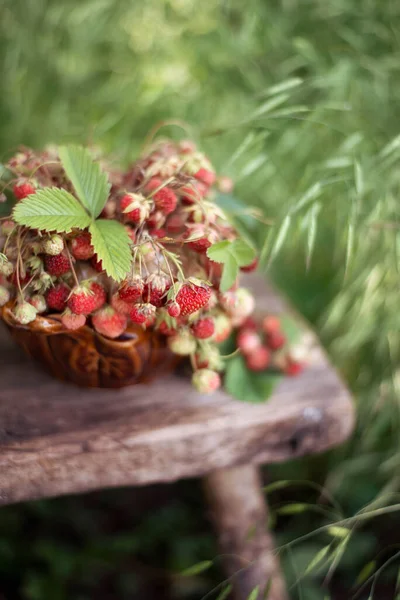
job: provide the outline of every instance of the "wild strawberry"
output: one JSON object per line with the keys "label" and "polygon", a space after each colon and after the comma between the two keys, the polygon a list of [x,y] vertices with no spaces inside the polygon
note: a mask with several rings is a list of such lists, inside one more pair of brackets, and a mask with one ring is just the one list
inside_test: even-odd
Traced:
{"label": "wild strawberry", "polygon": [[207,310],[210,310],[216,307],[218,303],[218,297],[215,291],[212,288],[211,293],[208,303],[205,307]]}
{"label": "wild strawberry", "polygon": [[44,260],[45,268],[48,273],[57,277],[59,277],[67,273],[71,270],[70,262],[67,255],[64,253],[55,256],[47,254],[45,255]]}
{"label": "wild strawberry", "polygon": [[8,289],[3,286],[0,286],[0,307],[4,306],[10,299],[10,293]]}
{"label": "wild strawberry", "polygon": [[203,237],[192,241],[187,244],[191,249],[198,253],[204,254],[207,250],[212,244],[212,243],[207,237]]}
{"label": "wild strawberry", "polygon": [[191,330],[194,336],[198,339],[206,339],[211,337],[214,333],[215,329],[214,320],[210,317],[204,317],[195,322],[191,327]]}
{"label": "wild strawberry", "polygon": [[111,306],[118,312],[127,316],[128,316],[131,310],[132,306],[128,303],[121,299],[118,293],[116,293],[112,296],[111,301]]}
{"label": "wild strawberry", "polygon": [[35,320],[37,313],[36,309],[30,304],[27,302],[22,302],[17,305],[13,312],[14,319],[20,324],[25,325]]}
{"label": "wild strawberry", "polygon": [[195,143],[190,140],[181,140],[178,144],[179,152],[183,154],[191,154],[195,152],[196,152],[196,147]]}
{"label": "wild strawberry", "polygon": [[147,226],[150,230],[160,229],[164,225],[166,218],[165,214],[159,210],[156,210],[151,213],[146,222]]}
{"label": "wild strawberry", "polygon": [[21,200],[30,195],[35,193],[36,191],[35,187],[28,181],[26,180],[20,180],[15,184],[13,188],[13,192],[15,196],[18,200]]}
{"label": "wild strawberry", "polygon": [[17,271],[15,271],[8,277],[8,281],[13,285],[16,287],[21,287],[28,283],[30,280],[30,275],[23,270],[17,274]]}
{"label": "wild strawberry", "polygon": [[300,374],[303,370],[304,369],[304,365],[303,364],[299,362],[289,358],[288,362],[287,363],[284,368],[284,373],[289,376],[296,376]]}
{"label": "wild strawberry", "polygon": [[86,285],[80,285],[73,289],[68,299],[67,304],[68,308],[75,314],[81,314],[88,315],[97,309],[99,307],[97,305],[99,301],[94,292]]}
{"label": "wild strawberry", "polygon": [[172,327],[165,321],[161,321],[157,326],[157,331],[163,335],[168,336],[172,336],[177,334],[177,329],[176,329]]}
{"label": "wild strawberry", "polygon": [[46,239],[42,243],[42,249],[44,253],[49,255],[56,256],[62,252],[64,248],[64,243],[63,238],[59,235],[53,235]]}
{"label": "wild strawberry", "polygon": [[126,330],[127,324],[127,317],[115,311],[115,309],[110,306],[105,306],[95,313],[92,318],[92,322],[94,327],[97,332],[106,337],[113,339],[118,338]]}
{"label": "wild strawberry", "polygon": [[185,283],[179,290],[175,299],[180,307],[182,316],[184,316],[195,312],[206,305],[210,298],[211,292],[211,288],[205,284],[197,285],[193,283]]}
{"label": "wild strawberry", "polygon": [[163,180],[161,178],[157,177],[153,177],[146,183],[145,187],[145,191],[148,195],[149,193],[153,192],[163,184]]}
{"label": "wild strawberry", "polygon": [[88,260],[92,258],[94,254],[94,249],[91,243],[91,234],[88,232],[82,232],[72,239],[70,243],[71,252],[74,258],[78,260]]}
{"label": "wild strawberry", "polygon": [[221,357],[220,351],[214,345],[208,344],[203,343],[196,353],[194,359],[195,365],[197,369],[209,368],[213,370],[219,371],[223,369],[223,361]]}
{"label": "wild strawberry", "polygon": [[262,327],[263,331],[267,334],[271,334],[282,331],[281,330],[281,323],[279,317],[270,315],[265,317],[262,322]]}
{"label": "wild strawberry", "polygon": [[194,337],[186,330],[182,330],[175,335],[168,338],[168,345],[171,351],[175,354],[182,356],[187,356],[195,352],[196,348],[196,341]]}
{"label": "wild strawberry", "polygon": [[243,321],[253,312],[255,303],[254,298],[247,288],[239,288],[234,291],[228,291],[221,295],[220,302],[224,309],[236,320],[241,320]]}
{"label": "wild strawberry", "polygon": [[238,347],[242,354],[247,355],[255,353],[261,346],[261,340],[258,334],[254,331],[250,329],[242,329],[238,334],[236,342]]}
{"label": "wild strawberry", "polygon": [[67,308],[64,312],[61,317],[61,321],[65,328],[69,330],[76,330],[82,327],[86,324],[86,316],[82,314],[74,314]]}
{"label": "wild strawberry", "polygon": [[243,321],[243,322],[241,326],[242,329],[248,329],[254,331],[256,331],[258,328],[256,321],[250,316]]}
{"label": "wild strawberry", "polygon": [[251,263],[245,266],[242,266],[241,269],[242,272],[252,272],[256,270],[258,266],[258,258],[256,257]]}
{"label": "wild strawberry", "polygon": [[125,302],[130,303],[135,302],[141,298],[143,293],[144,288],[144,284],[142,280],[139,275],[135,275],[129,279],[124,281],[121,287],[118,291],[119,298]]}
{"label": "wild strawberry", "polygon": [[0,257],[0,273],[6,277],[10,277],[12,274],[14,270],[14,268],[13,264],[9,261],[5,259],[3,260],[2,261]]}
{"label": "wild strawberry", "polygon": [[139,303],[132,306],[129,314],[130,318],[133,323],[141,324],[145,324],[150,321],[155,317],[156,312],[156,308],[152,304],[146,303]]}
{"label": "wild strawberry", "polygon": [[105,304],[107,297],[106,292],[102,285],[94,281],[89,283],[89,289],[94,298],[94,303],[95,305],[94,310],[98,310],[99,309]]}
{"label": "wild strawberry", "polygon": [[179,317],[181,312],[181,310],[179,305],[176,301],[172,301],[168,303],[166,307],[169,315],[174,318]]}
{"label": "wild strawberry", "polygon": [[205,262],[205,266],[208,278],[212,281],[214,281],[219,282],[222,275],[223,268],[223,264],[222,263],[218,263],[206,257]]}
{"label": "wild strawberry", "polygon": [[216,181],[216,177],[215,173],[209,170],[204,168],[200,168],[194,175],[195,178],[199,181],[203,183],[208,186],[212,186],[215,182]]}
{"label": "wild strawberry", "polygon": [[221,385],[221,378],[217,372],[209,369],[200,369],[195,371],[192,377],[192,383],[196,390],[201,393],[206,394],[212,393],[218,389]]}
{"label": "wild strawberry", "polygon": [[178,233],[182,232],[185,225],[186,219],[186,215],[179,213],[172,213],[168,218],[166,225],[167,232],[171,234]]}
{"label": "wild strawberry", "polygon": [[178,201],[177,197],[173,190],[167,187],[162,188],[153,195],[153,199],[155,203],[156,208],[161,211],[164,215],[168,215],[174,211],[177,205]]}
{"label": "wild strawberry", "polygon": [[286,342],[286,338],[284,334],[279,331],[275,331],[268,334],[267,335],[267,339],[266,337],[267,344],[270,349],[275,351],[278,350],[284,346]]}
{"label": "wild strawberry", "polygon": [[200,182],[195,182],[191,184],[183,186],[179,191],[181,195],[182,203],[185,205],[190,206],[200,201],[204,197],[205,197],[208,191],[208,187]]}
{"label": "wild strawberry", "polygon": [[64,284],[61,283],[56,285],[49,290],[46,295],[46,299],[47,303],[49,309],[54,310],[61,312],[65,309],[67,301],[70,291],[68,287]]}
{"label": "wild strawberry", "polygon": [[47,304],[44,296],[40,294],[35,294],[29,299],[29,303],[35,308],[38,314],[40,314],[46,312],[47,308]]}
{"label": "wild strawberry", "polygon": [[162,275],[154,275],[149,278],[147,283],[145,284],[143,294],[144,301],[152,304],[157,307],[161,307],[166,301],[166,295],[171,286],[170,278]]}
{"label": "wild strawberry", "polygon": [[130,221],[138,225],[143,223],[148,217],[150,213],[151,204],[145,198],[142,194],[137,194],[131,193],[123,196],[120,202],[120,207],[122,212],[126,217]]}
{"label": "wild strawberry", "polygon": [[96,254],[92,257],[91,262],[91,264],[94,269],[98,272],[100,273],[103,272],[102,260],[99,260]]}
{"label": "wild strawberry", "polygon": [[153,229],[149,232],[152,237],[158,239],[165,238],[167,234],[166,235],[166,230],[162,228],[158,228],[160,229]]}
{"label": "wild strawberry", "polygon": [[249,370],[257,372],[265,370],[268,366],[270,362],[270,353],[268,349],[262,346],[246,356],[246,364]]}
{"label": "wild strawberry", "polygon": [[214,316],[214,322],[215,330],[212,340],[217,343],[220,343],[226,340],[230,335],[232,331],[232,323],[229,317],[225,313],[221,312]]}

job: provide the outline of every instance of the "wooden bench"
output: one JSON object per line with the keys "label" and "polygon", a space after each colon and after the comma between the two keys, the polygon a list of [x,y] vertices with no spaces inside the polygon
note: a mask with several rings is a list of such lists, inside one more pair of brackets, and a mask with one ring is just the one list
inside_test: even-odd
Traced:
{"label": "wooden bench", "polygon": [[[169,482],[188,477],[202,477],[211,515],[218,533],[221,552],[227,556],[225,563],[227,576],[232,578],[235,599],[246,600],[257,584],[261,589],[272,579],[269,600],[283,600],[287,598],[271,536],[267,529],[267,507],[261,486],[257,465],[281,461],[325,450],[342,442],[350,435],[353,426],[354,412],[350,395],[310,332],[304,331],[311,343],[307,369],[298,377],[285,379],[278,387],[269,402],[261,405],[251,405],[233,400],[224,391],[205,397],[195,391],[186,377],[176,375],[157,380],[153,384],[136,386],[119,390],[86,390],[63,384],[43,373],[27,359],[2,329],[0,338],[0,505],[67,494],[74,494],[116,486],[144,485],[157,482]],[[281,298],[258,277],[250,279],[261,311],[276,313],[289,310]]]}

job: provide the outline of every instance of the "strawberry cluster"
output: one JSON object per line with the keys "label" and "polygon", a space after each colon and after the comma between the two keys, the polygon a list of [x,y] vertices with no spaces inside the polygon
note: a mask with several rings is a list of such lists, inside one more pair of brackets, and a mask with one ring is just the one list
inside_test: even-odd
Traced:
{"label": "strawberry cluster", "polygon": [[[220,290],[223,264],[211,261],[207,254],[208,249],[217,242],[237,240],[238,235],[214,200],[217,190],[227,192],[233,187],[230,178],[217,176],[209,160],[189,141],[177,142],[163,141],[156,144],[125,171],[108,168],[106,163],[101,162],[111,184],[110,195],[100,217],[122,222],[131,242],[131,266],[123,281],[116,281],[107,275],[88,230],[72,230],[68,234],[30,229],[17,224],[11,217],[1,221],[0,246],[0,306],[12,301],[15,321],[26,326],[39,315],[58,314],[66,330],[75,330],[87,325],[103,336],[115,339],[121,337],[129,324],[152,328],[165,337],[170,350],[180,356],[189,356],[194,370],[193,385],[203,393],[212,392],[220,386],[224,362],[218,346],[236,330],[238,347],[245,357],[249,369],[256,371],[266,369],[271,362],[271,353],[280,350],[285,341],[279,327],[274,328],[273,321],[263,321],[263,339],[248,320],[254,309],[254,299],[250,292],[236,281],[228,291]],[[7,163],[13,177],[10,188],[16,202],[32,196],[40,189],[50,187],[64,189],[73,194],[74,190],[64,171],[56,149],[40,153],[23,149]],[[298,366],[287,362],[280,367],[287,373],[294,374]],[[248,264],[240,267],[242,271],[250,271],[256,269],[257,261],[253,260]]]}

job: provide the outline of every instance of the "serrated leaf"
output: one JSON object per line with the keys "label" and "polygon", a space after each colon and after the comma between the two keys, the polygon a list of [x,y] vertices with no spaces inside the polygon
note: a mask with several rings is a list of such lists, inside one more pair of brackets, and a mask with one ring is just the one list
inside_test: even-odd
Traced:
{"label": "serrated leaf", "polygon": [[375,570],[377,565],[376,566],[376,561],[373,560],[366,564],[362,569],[358,575],[355,584],[357,586],[362,585],[370,576]]}
{"label": "serrated leaf", "polygon": [[220,285],[220,289],[223,293],[228,290],[232,287],[235,282],[239,272],[239,268],[235,258],[233,255],[229,254],[224,264]]}
{"label": "serrated leaf", "polygon": [[282,378],[274,374],[268,373],[267,371],[259,373],[251,372],[247,369],[245,362],[242,356],[239,355],[234,357],[227,363],[225,377],[225,389],[234,397],[245,402],[256,403],[265,402],[270,397],[276,386],[280,382]]}
{"label": "serrated leaf", "polygon": [[72,194],[63,189],[53,187],[41,189],[16,204],[13,212],[13,216],[16,222],[21,225],[40,230],[62,232],[67,233],[74,228],[83,229],[87,228],[92,220],[83,207]]}
{"label": "serrated leaf", "polygon": [[110,187],[106,173],[102,171],[100,165],[93,160],[88,150],[80,146],[69,145],[59,148],[59,156],[64,169],[73,186],[78,197],[82,203],[89,211],[91,215],[95,218],[100,214],[108,198]]}
{"label": "serrated leaf", "polygon": [[307,567],[304,574],[306,575],[312,572],[316,567],[321,565],[322,562],[328,553],[330,549],[330,545],[328,545],[324,547],[316,554]]}
{"label": "serrated leaf", "polygon": [[231,244],[230,251],[234,256],[239,267],[245,266],[251,264],[255,257],[256,253],[254,248],[248,243],[244,240],[238,239]]}
{"label": "serrated leaf", "polygon": [[103,268],[109,276],[118,282],[124,279],[130,268],[132,259],[130,239],[126,230],[122,224],[116,221],[112,220],[99,219],[90,225],[90,231],[92,238],[92,244],[99,260],[101,260]]}
{"label": "serrated leaf", "polygon": [[205,560],[207,561],[202,561],[186,569],[182,572],[181,573],[182,576],[191,576],[196,575],[205,571],[209,569],[213,564],[213,562],[209,560]]}
{"label": "serrated leaf", "polygon": [[220,263],[224,263],[227,258],[229,257],[230,253],[230,248],[233,242],[226,240],[224,241],[218,242],[214,244],[207,249],[207,255],[212,261]]}

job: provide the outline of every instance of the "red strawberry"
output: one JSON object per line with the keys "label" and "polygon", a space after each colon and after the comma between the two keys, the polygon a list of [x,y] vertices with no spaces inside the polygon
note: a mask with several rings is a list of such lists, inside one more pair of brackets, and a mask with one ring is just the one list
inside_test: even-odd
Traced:
{"label": "red strawberry", "polygon": [[192,325],[191,330],[194,336],[199,339],[206,339],[210,337],[214,334],[215,329],[214,320],[210,317],[206,317],[200,319]]}
{"label": "red strawberry", "polygon": [[200,369],[194,372],[192,379],[192,382],[194,386],[200,393],[207,394],[211,393],[217,390],[221,385],[221,379],[218,373],[207,368],[205,369]]}
{"label": "red strawberry", "polygon": [[242,329],[239,333],[237,337],[237,345],[240,351],[245,355],[254,354],[261,346],[261,340],[258,334],[254,330],[248,329]]}
{"label": "red strawberry", "polygon": [[241,271],[244,272],[252,272],[256,270],[258,266],[258,258],[256,257],[249,265],[243,266],[241,267]]}
{"label": "red strawberry", "polygon": [[163,180],[161,178],[157,177],[152,177],[147,183],[145,187],[145,192],[149,194],[154,191],[158,188],[163,184]]}
{"label": "red strawberry", "polygon": [[165,238],[167,234],[166,235],[166,230],[162,228],[158,228],[160,229],[153,229],[149,231],[150,235],[154,238],[161,239],[161,238]]}
{"label": "red strawberry", "polygon": [[198,253],[205,253],[207,250],[212,244],[210,240],[206,237],[203,237],[192,241],[187,244],[191,249]]}
{"label": "red strawberry", "polygon": [[82,314],[78,315],[73,313],[67,308],[62,315],[61,320],[62,324],[69,330],[76,330],[82,327],[86,324],[86,316]]}
{"label": "red strawberry", "polygon": [[164,187],[154,194],[153,199],[155,203],[157,209],[161,211],[165,215],[172,213],[175,209],[177,205],[178,201],[177,197],[173,190],[167,187]]}
{"label": "red strawberry", "polygon": [[120,202],[120,206],[121,210],[128,220],[136,224],[141,224],[149,215],[151,204],[140,194],[135,194],[127,194],[123,196]]}
{"label": "red strawberry", "polygon": [[289,376],[294,376],[298,375],[302,372],[304,368],[303,364],[292,359],[289,359],[289,360],[285,367],[284,368],[284,373]]}
{"label": "red strawberry", "polygon": [[80,260],[88,260],[92,258],[94,254],[94,249],[91,243],[91,234],[88,232],[84,232],[79,234],[71,240],[71,252],[75,259]]}
{"label": "red strawberry", "polygon": [[131,304],[128,303],[123,300],[119,297],[118,293],[117,293],[112,296],[111,301],[111,306],[118,312],[125,315],[129,315],[130,312],[132,307]]}
{"label": "red strawberry", "polygon": [[179,213],[175,213],[170,216],[169,216],[168,220],[166,224],[166,228],[169,233],[179,233],[184,230],[183,229],[185,225],[186,219],[186,215]]}
{"label": "red strawberry", "polygon": [[110,306],[106,306],[96,312],[91,319],[94,327],[97,332],[106,337],[113,339],[118,338],[126,330],[127,324],[127,317],[117,312]]}
{"label": "red strawberry", "polygon": [[55,256],[46,254],[44,257],[45,269],[49,274],[58,277],[63,275],[67,273],[71,270],[70,262],[67,255],[64,252]]}
{"label": "red strawberry", "polygon": [[16,198],[20,200],[21,200],[30,195],[35,193],[36,189],[35,188],[30,182],[23,180],[21,180],[15,184],[13,188],[13,192]]}
{"label": "red strawberry", "polygon": [[216,181],[216,177],[215,173],[209,170],[204,168],[200,168],[194,175],[195,178],[199,181],[203,183],[208,186],[212,186],[215,182]]}
{"label": "red strawberry", "polygon": [[199,201],[201,198],[205,197],[208,191],[208,187],[201,182],[196,182],[192,184],[184,186],[179,190],[182,195],[182,203],[186,205],[192,205]]}
{"label": "red strawberry", "polygon": [[103,271],[102,261],[100,259],[99,261],[96,254],[92,257],[91,262],[91,264],[94,269],[99,273]]}
{"label": "red strawberry", "polygon": [[69,288],[64,284],[61,283],[56,285],[47,292],[46,298],[47,304],[49,309],[54,310],[61,312],[65,309],[67,300],[70,292]]}
{"label": "red strawberry", "polygon": [[266,334],[272,334],[280,331],[281,329],[281,325],[279,317],[274,316],[270,315],[272,316],[267,316],[263,319],[262,326],[263,329]]}
{"label": "red strawberry", "polygon": [[199,285],[191,283],[183,284],[176,296],[176,301],[180,307],[182,316],[184,316],[195,312],[206,305],[211,295],[211,288],[205,284]]}
{"label": "red strawberry", "polygon": [[145,324],[150,321],[154,318],[156,312],[156,308],[152,304],[146,303],[139,303],[141,304],[136,304],[132,306],[130,313],[130,318],[133,323]]}
{"label": "red strawberry", "polygon": [[166,301],[166,295],[171,286],[171,282],[168,278],[161,275],[155,275],[149,282],[145,284],[143,293],[143,297],[145,301],[157,307],[160,307],[164,305]]}
{"label": "red strawberry", "polygon": [[159,210],[156,210],[149,216],[146,222],[148,228],[152,230],[161,228],[164,225],[166,218],[165,214]]}
{"label": "red strawberry", "polygon": [[272,350],[278,350],[284,346],[286,342],[286,338],[284,334],[279,331],[275,331],[270,333],[267,335],[267,343],[268,347]]}
{"label": "red strawberry", "polygon": [[172,336],[176,334],[177,330],[169,326],[165,321],[161,321],[157,327],[157,331],[158,331],[163,335],[168,336]]}
{"label": "red strawberry", "polygon": [[91,282],[89,285],[89,289],[92,294],[94,298],[94,300],[95,306],[93,310],[97,310],[101,308],[105,303],[107,298],[105,288],[104,290],[103,286],[96,282]]}
{"label": "red strawberry", "polygon": [[72,292],[68,299],[67,304],[68,308],[75,314],[79,314],[88,315],[94,311],[97,307],[97,302],[95,294],[90,291],[87,286],[82,285],[75,288]]}
{"label": "red strawberry", "polygon": [[270,362],[270,353],[268,349],[262,346],[246,356],[246,364],[249,370],[257,372],[265,370],[268,366]]}
{"label": "red strawberry", "polygon": [[118,291],[119,298],[125,302],[130,303],[135,302],[141,298],[143,293],[144,287],[143,281],[141,280],[140,276],[136,276],[131,279],[123,282],[122,286]]}
{"label": "red strawberry", "polygon": [[167,308],[166,306],[169,315],[174,318],[179,317],[181,311],[180,307],[178,303],[174,301],[172,301],[168,303]]}

